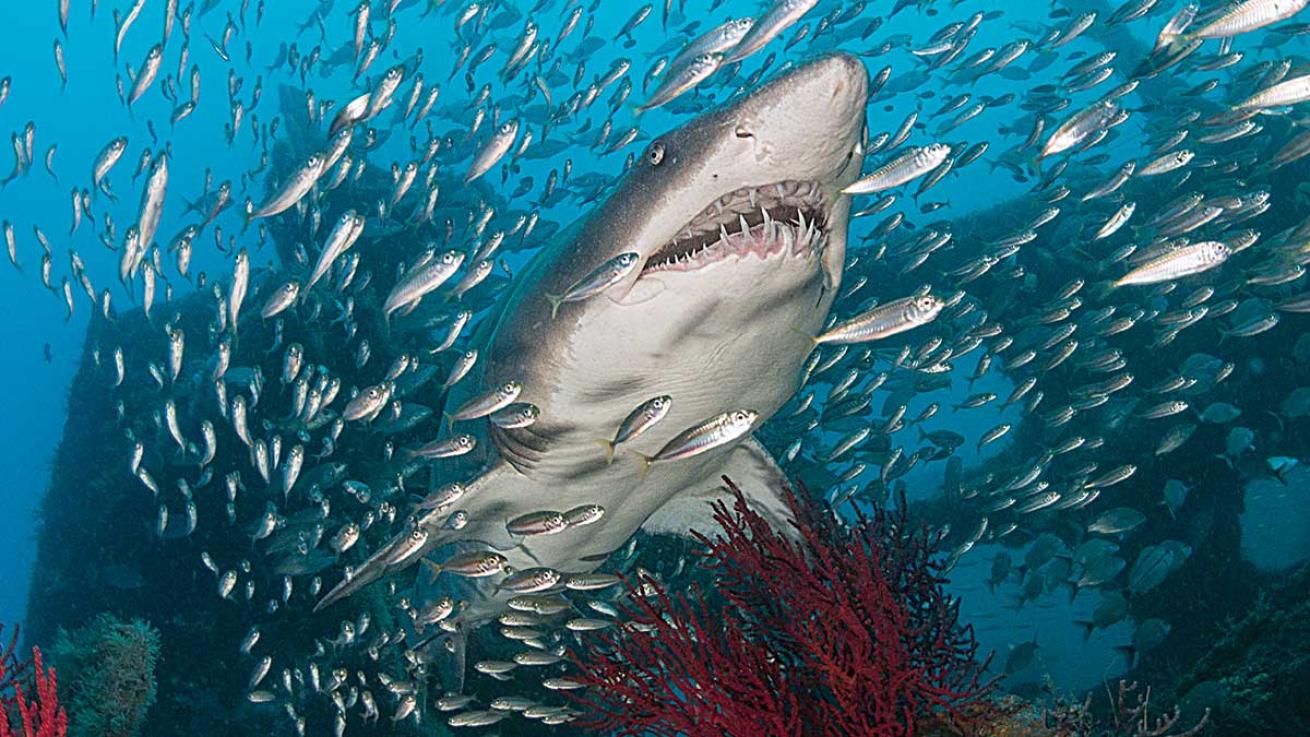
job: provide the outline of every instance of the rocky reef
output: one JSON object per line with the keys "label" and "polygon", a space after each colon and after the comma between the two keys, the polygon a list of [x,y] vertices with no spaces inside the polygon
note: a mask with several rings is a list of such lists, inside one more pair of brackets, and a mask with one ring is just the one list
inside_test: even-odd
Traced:
{"label": "rocky reef", "polygon": [[137,737],[156,698],[155,672],[160,658],[160,633],[142,620],[124,622],[109,614],[101,614],[86,625],[73,631],[61,631],[51,651],[52,660],[62,677],[73,737]]}
{"label": "rocky reef", "polygon": [[1265,737],[1310,733],[1310,599],[1305,595],[1310,588],[1310,564],[1304,564],[1261,589],[1256,606],[1241,616],[1230,620],[1212,646],[1177,684],[1179,702],[1193,709],[1213,708],[1217,734]]}

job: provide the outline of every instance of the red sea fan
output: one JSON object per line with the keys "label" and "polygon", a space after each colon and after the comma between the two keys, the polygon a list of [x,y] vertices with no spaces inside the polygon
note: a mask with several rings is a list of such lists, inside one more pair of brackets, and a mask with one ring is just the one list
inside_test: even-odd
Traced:
{"label": "red sea fan", "polygon": [[753,736],[818,735],[837,737],[912,737],[928,724],[961,723],[984,707],[991,684],[983,682],[972,630],[958,624],[958,606],[945,593],[935,543],[928,530],[910,527],[904,513],[880,510],[845,525],[812,503],[794,501],[795,530],[778,531],[748,506],[740,491],[729,482],[737,500],[714,507],[719,534],[699,538],[722,603],[693,605],[687,597],[671,598],[647,582],[655,597],[633,596],[636,631],[607,632],[576,658],[588,689],[578,699],[590,711],[586,726],[620,734]]}
{"label": "red sea fan", "polygon": [[[797,694],[780,664],[748,640],[733,621],[717,621],[704,604],[695,605],[686,596],[671,597],[648,580],[643,584],[651,588],[649,597],[638,597],[628,613],[634,631],[605,637],[605,656],[579,662],[591,687],[583,702],[590,708],[580,723],[583,727],[627,736],[682,737],[721,737],[725,735],[786,735],[799,733]],[[676,617],[662,616],[676,611]]]}
{"label": "red sea fan", "polygon": [[[8,645],[0,650],[0,714],[4,708],[14,706],[14,697],[13,693],[18,682],[23,676],[30,663],[18,660],[16,653],[19,636],[19,628],[15,627],[10,638]],[[0,642],[3,642],[4,625],[0,623]]]}
{"label": "red sea fan", "polygon": [[[20,663],[15,654],[17,635],[16,631],[7,649],[0,654],[0,737],[65,737],[67,730],[67,716],[59,704],[55,671],[44,667],[40,650],[34,647],[32,661]],[[19,680],[30,664],[36,691],[36,698],[29,700]],[[11,708],[16,712],[17,722],[11,722]]]}

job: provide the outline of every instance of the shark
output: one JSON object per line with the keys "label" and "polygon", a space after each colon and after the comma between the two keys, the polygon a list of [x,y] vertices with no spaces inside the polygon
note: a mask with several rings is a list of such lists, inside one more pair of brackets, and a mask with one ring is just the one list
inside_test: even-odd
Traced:
{"label": "shark", "polygon": [[[565,574],[591,572],[638,531],[679,535],[712,529],[712,502],[727,498],[724,476],[740,487],[753,507],[779,526],[790,520],[787,479],[767,450],[750,434],[689,458],[645,463],[676,435],[718,414],[745,411],[757,413],[753,429],[775,414],[798,391],[805,365],[841,285],[851,201],[839,193],[862,172],[866,137],[867,71],[857,57],[833,53],[796,65],[752,91],[653,139],[602,204],[561,232],[530,261],[473,337],[481,358],[457,386],[468,398],[514,381],[522,388],[517,400],[537,406],[538,419],[526,427],[504,428],[482,420],[454,423],[453,432],[476,432],[475,475],[454,507],[416,517],[319,600],[317,611],[427,557],[439,565],[441,553],[472,547],[498,551],[511,569],[548,568]],[[512,535],[507,522],[533,512],[574,508],[598,504],[604,513],[593,523],[543,535]],[[553,316],[550,295],[560,295],[604,263],[624,253],[638,253],[639,263],[620,282],[587,299],[564,303]],[[637,405],[662,394],[673,399],[664,418],[610,456],[603,445]],[[490,577],[476,580],[461,616],[474,623],[495,617],[508,597]],[[455,511],[468,521],[461,526],[449,524]],[[460,406],[454,388],[446,406]]]}

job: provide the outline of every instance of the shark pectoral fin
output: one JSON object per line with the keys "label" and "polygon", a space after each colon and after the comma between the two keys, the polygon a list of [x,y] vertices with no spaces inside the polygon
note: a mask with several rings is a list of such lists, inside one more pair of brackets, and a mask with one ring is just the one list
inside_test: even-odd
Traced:
{"label": "shark pectoral fin", "polygon": [[703,487],[691,488],[675,495],[646,520],[642,527],[646,533],[687,536],[693,531],[711,535],[719,528],[713,518],[713,503],[718,501],[732,505],[733,495],[722,481],[725,476],[741,490],[751,508],[765,517],[775,529],[788,534],[795,528],[789,523],[794,519],[788,501],[793,492],[785,475],[771,456],[752,436],[745,439],[728,454],[725,464]]}

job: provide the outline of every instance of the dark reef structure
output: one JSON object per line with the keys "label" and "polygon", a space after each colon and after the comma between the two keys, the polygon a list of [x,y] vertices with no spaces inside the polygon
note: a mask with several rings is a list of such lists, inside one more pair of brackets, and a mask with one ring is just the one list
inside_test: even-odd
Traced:
{"label": "dark reef structure", "polygon": [[1310,733],[1310,611],[1310,563],[1305,563],[1262,592],[1255,607],[1227,624],[1222,635],[1178,683],[1177,692],[1180,702],[1196,709],[1210,707],[1214,709],[1216,733],[1262,737]]}
{"label": "dark reef structure", "polygon": [[937,539],[900,513],[880,509],[850,525],[836,521],[803,495],[792,506],[797,518],[795,530],[776,530],[748,505],[738,489],[725,479],[737,498],[732,508],[716,502],[717,535],[699,539],[709,585],[671,596],[650,578],[631,582],[630,625],[602,634],[577,652],[578,680],[590,686],[582,697],[592,729],[624,735],[831,735],[835,737],[900,737],[923,732],[924,725],[979,720],[990,689],[971,629],[958,623],[958,604],[944,593]]}

